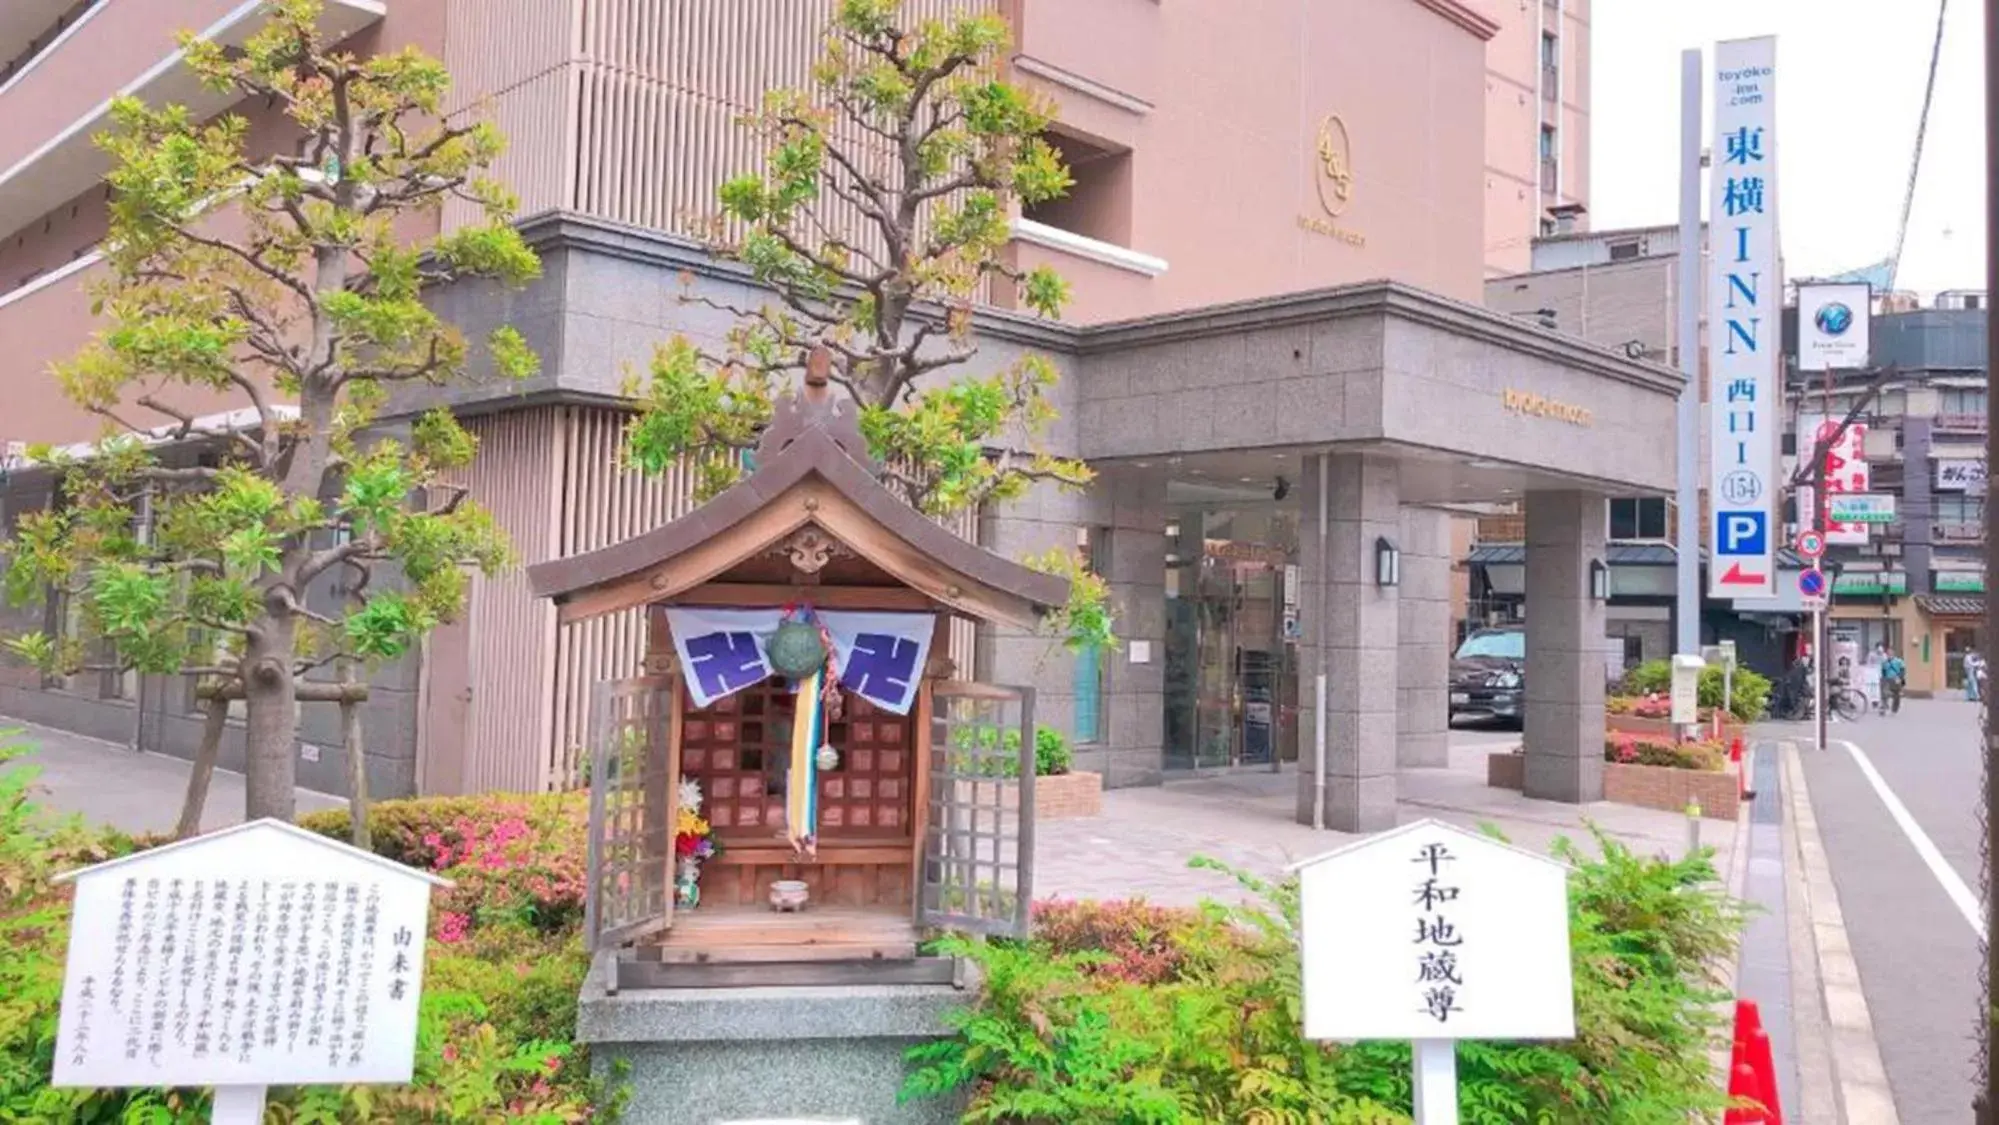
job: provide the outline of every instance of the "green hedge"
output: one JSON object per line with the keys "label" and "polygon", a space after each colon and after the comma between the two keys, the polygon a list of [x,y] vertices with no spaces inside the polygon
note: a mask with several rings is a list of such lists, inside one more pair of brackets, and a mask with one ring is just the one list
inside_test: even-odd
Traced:
{"label": "green hedge", "polygon": [[[1772,684],[1768,678],[1752,670],[1738,666],[1733,675],[1732,691],[1727,709],[1739,722],[1753,722],[1764,716]],[[1628,671],[1619,685],[1619,694],[1645,695],[1669,692],[1671,687],[1671,666],[1668,660],[1652,660],[1641,663]],[[1711,709],[1723,705],[1724,671],[1716,666],[1706,666],[1701,671],[1697,689],[1699,706]]]}

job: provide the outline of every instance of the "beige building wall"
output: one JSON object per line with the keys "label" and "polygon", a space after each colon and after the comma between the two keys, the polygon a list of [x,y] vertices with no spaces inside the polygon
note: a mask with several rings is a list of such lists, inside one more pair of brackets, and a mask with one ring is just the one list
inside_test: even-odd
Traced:
{"label": "beige building wall", "polygon": [[[1487,49],[1485,81],[1484,260],[1487,277],[1523,272],[1532,267],[1532,239],[1554,231],[1548,220],[1549,207],[1589,205],[1590,0],[1479,0],[1479,9],[1499,27]],[[1542,131],[1551,131],[1552,147],[1544,152]]]}

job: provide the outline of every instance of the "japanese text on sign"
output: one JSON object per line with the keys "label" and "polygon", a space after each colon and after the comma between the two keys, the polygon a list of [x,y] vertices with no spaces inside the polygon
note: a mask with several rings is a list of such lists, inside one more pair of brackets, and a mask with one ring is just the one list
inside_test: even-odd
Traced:
{"label": "japanese text on sign", "polygon": [[1711,269],[1709,363],[1718,392],[1710,397],[1710,485],[1714,523],[1711,583],[1714,595],[1736,598],[1774,597],[1776,540],[1769,528],[1775,499],[1776,435],[1782,415],[1778,397],[1779,305],[1781,297],[1775,238],[1777,200],[1774,101],[1774,38],[1721,42],[1716,49]]}
{"label": "japanese text on sign", "polygon": [[1565,869],[1553,861],[1436,821],[1423,821],[1373,836],[1299,865],[1306,1036],[1316,1039],[1562,1038],[1573,1034],[1574,1018],[1569,961]]}
{"label": "japanese text on sign", "polygon": [[79,872],[53,1079],[58,1086],[188,1086],[406,1082],[411,1074],[430,879],[289,827],[260,822]]}

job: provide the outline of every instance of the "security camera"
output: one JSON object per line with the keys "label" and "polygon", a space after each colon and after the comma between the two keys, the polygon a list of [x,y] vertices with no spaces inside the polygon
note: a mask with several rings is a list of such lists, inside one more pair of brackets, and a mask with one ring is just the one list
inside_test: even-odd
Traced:
{"label": "security camera", "polygon": [[1291,487],[1289,480],[1279,475],[1275,480],[1273,492],[1273,500],[1281,501],[1287,498]]}
{"label": "security camera", "polygon": [[1648,350],[1642,341],[1633,340],[1623,344],[1623,350],[1627,357],[1633,360],[1642,359]]}

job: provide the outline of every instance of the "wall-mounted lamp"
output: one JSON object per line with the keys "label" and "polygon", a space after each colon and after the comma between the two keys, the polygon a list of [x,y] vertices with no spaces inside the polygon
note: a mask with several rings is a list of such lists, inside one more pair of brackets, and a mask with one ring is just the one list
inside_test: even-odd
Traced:
{"label": "wall-mounted lamp", "polygon": [[1592,559],[1589,565],[1589,590],[1591,598],[1600,602],[1607,601],[1610,594],[1609,585],[1609,570],[1603,561]]}
{"label": "wall-mounted lamp", "polygon": [[1378,537],[1375,545],[1377,586],[1392,587],[1399,585],[1400,552],[1394,543],[1386,537]]}

